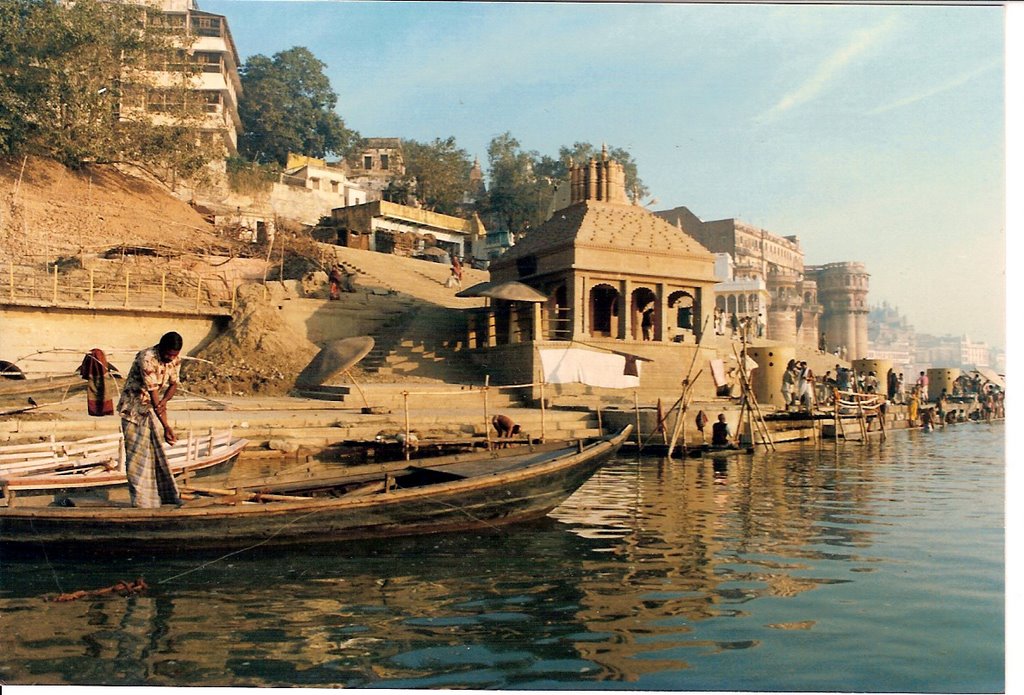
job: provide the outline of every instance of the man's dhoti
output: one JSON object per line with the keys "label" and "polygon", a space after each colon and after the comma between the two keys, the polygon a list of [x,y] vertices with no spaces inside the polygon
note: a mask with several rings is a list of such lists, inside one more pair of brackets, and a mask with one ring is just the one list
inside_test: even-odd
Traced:
{"label": "man's dhoti", "polygon": [[148,417],[141,425],[122,418],[121,423],[125,442],[127,479],[131,502],[134,507],[155,508],[163,504],[180,504],[180,497],[177,487],[169,468],[164,450],[152,418]]}

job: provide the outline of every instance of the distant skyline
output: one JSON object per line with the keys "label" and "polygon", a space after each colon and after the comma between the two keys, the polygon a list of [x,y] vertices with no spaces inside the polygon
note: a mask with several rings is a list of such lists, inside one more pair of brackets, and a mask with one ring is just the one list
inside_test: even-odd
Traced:
{"label": "distant skyline", "polygon": [[400,137],[426,141],[451,136],[487,169],[486,148],[492,137],[509,131],[524,148],[555,157],[560,147],[583,141],[625,148],[633,155],[656,210],[686,206],[703,220],[733,217],[781,236],[797,235],[809,264],[861,260],[871,275],[869,302],[895,306],[920,333],[966,335],[996,346],[1005,346],[1004,8],[998,6],[531,3],[342,2],[199,0],[201,9],[226,16],[242,61],[304,45],[324,62],[345,124],[368,137]]}

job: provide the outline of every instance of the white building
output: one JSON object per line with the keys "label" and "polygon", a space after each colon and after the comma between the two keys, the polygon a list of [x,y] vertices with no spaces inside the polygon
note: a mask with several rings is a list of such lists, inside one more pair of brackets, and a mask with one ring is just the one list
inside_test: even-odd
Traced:
{"label": "white building", "polygon": [[716,307],[725,311],[728,317],[735,313],[739,320],[749,316],[756,324],[758,315],[762,313],[762,321],[767,322],[767,308],[769,304],[769,296],[766,281],[759,277],[735,278],[735,267],[732,255],[728,253],[715,253],[715,277],[720,281],[713,286]]}
{"label": "white building", "polygon": [[[200,127],[200,137],[212,143],[219,143],[227,155],[235,155],[241,123],[238,113],[238,99],[242,90],[238,69],[238,54],[224,16],[201,11],[193,0],[123,0],[130,3],[146,5],[158,10],[163,14],[148,19],[148,28],[161,31],[173,31],[182,37],[182,49],[199,67],[198,73],[190,77],[189,88],[204,105],[205,116]],[[180,72],[180,66],[167,65],[164,70],[147,67],[153,84],[140,91],[128,92],[121,106],[122,110],[143,110],[156,122],[174,123],[175,111],[181,107],[179,90],[173,88]],[[217,168],[224,170],[222,160]]]}

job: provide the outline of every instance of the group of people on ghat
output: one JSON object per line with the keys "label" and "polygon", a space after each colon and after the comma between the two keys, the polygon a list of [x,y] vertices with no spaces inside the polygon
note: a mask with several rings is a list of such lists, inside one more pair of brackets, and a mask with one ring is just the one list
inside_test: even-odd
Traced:
{"label": "group of people on ghat", "polygon": [[713,317],[713,322],[715,334],[724,337],[728,328],[731,339],[736,340],[742,339],[749,340],[753,338],[764,338],[766,331],[766,323],[763,311],[759,311],[756,317],[747,315],[740,318],[735,311],[729,313],[723,308],[715,307]]}
{"label": "group of people on ghat", "polygon": [[823,401],[815,391],[816,382],[813,372],[806,361],[798,361],[792,358],[787,364],[782,380],[782,391],[784,407],[788,410],[795,406],[802,410],[809,412],[813,409],[815,403]]}
{"label": "group of people on ghat", "polygon": [[[859,371],[836,364],[834,374],[831,369],[818,379],[804,361],[789,360],[783,375],[781,391],[786,410],[796,408],[809,413],[815,405],[833,405],[835,391],[865,394],[884,394],[886,403],[908,406],[908,421],[925,426],[935,423],[941,424],[972,419],[990,420],[1004,417],[1004,391],[993,383],[985,383],[980,374],[960,376],[954,383],[951,394],[944,388],[932,408],[929,404],[929,376],[922,370],[908,391],[903,374],[891,369],[883,383],[875,371]],[[950,408],[952,402],[974,404],[965,408]]]}

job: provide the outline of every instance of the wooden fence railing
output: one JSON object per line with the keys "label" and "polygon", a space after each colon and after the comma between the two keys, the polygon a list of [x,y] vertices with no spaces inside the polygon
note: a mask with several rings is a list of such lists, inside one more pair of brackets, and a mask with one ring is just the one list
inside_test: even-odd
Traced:
{"label": "wooden fence railing", "polygon": [[203,313],[224,313],[233,311],[237,292],[237,283],[230,284],[221,276],[146,271],[123,268],[116,271],[78,268],[65,272],[56,264],[49,264],[46,270],[9,263],[0,273],[0,303],[96,308],[165,309]]}

